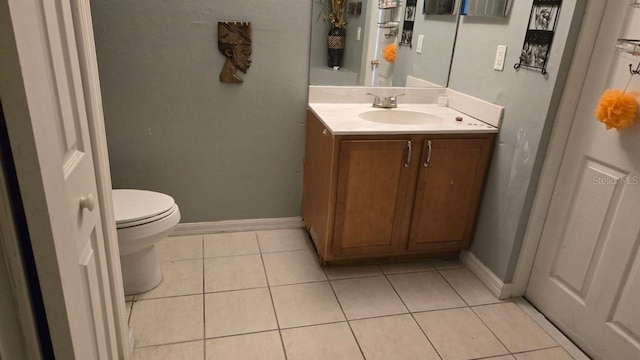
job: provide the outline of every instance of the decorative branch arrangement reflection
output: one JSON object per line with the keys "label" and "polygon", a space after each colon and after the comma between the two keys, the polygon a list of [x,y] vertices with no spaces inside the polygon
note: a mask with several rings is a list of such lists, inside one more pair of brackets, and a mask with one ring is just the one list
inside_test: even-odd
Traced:
{"label": "decorative branch arrangement reflection", "polygon": [[346,0],[317,0],[316,2],[322,7],[322,11],[321,15],[325,22],[331,23],[331,28],[328,34],[327,66],[331,68],[340,68],[342,65],[344,55],[346,31],[345,10]]}
{"label": "decorative branch arrangement reflection", "polygon": [[316,2],[321,6],[323,10],[321,15],[326,22],[330,22],[333,27],[340,28],[346,28],[345,15],[345,8],[346,0],[317,0]]}
{"label": "decorative branch arrangement reflection", "polygon": [[218,22],[218,47],[220,52],[227,58],[219,77],[220,82],[227,83],[243,83],[243,79],[236,74],[237,69],[246,74],[251,64],[252,43],[251,36],[251,22]]}

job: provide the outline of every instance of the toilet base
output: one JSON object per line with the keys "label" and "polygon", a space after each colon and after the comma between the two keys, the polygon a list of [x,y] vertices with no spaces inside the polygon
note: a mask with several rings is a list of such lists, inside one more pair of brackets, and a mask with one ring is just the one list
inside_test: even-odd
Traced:
{"label": "toilet base", "polygon": [[148,291],[158,286],[162,279],[162,274],[156,257],[155,244],[132,254],[120,257],[124,287],[124,291],[125,295],[133,295]]}

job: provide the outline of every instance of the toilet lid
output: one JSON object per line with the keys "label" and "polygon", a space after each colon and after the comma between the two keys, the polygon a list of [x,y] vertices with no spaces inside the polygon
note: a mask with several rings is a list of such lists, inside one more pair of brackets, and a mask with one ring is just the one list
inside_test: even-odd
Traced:
{"label": "toilet lid", "polygon": [[117,225],[134,222],[153,217],[168,211],[176,204],[172,197],[165,194],[144,190],[117,189],[112,191],[114,213]]}

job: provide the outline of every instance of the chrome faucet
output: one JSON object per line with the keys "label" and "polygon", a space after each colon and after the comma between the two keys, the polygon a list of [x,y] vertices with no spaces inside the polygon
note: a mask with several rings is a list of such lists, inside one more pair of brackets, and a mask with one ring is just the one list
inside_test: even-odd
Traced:
{"label": "chrome faucet", "polygon": [[371,93],[367,93],[367,95],[371,95],[375,97],[374,98],[372,106],[375,108],[397,108],[397,97],[402,95],[406,95],[403,93],[394,95],[387,97],[382,97],[382,98],[378,95]]}

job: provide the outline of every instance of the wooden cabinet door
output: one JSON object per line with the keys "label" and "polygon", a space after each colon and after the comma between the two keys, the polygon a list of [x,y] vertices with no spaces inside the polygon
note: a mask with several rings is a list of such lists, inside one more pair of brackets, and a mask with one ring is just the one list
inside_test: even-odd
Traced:
{"label": "wooden cabinet door", "polygon": [[492,146],[492,138],[484,139],[441,139],[424,141],[413,212],[409,241],[409,250],[432,251],[452,251],[467,248],[471,239],[490,151]]}
{"label": "wooden cabinet door", "polygon": [[407,203],[406,194],[409,177],[409,165],[411,154],[411,142],[407,140],[367,141],[347,141],[342,142],[340,156],[337,191],[333,251],[334,255],[341,257],[357,257],[367,255],[389,255],[398,250],[402,235],[401,222]]}

